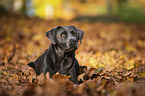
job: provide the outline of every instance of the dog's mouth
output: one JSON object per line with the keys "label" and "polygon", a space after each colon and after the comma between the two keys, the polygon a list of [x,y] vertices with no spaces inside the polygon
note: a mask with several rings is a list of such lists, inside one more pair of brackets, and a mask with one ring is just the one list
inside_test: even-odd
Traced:
{"label": "dog's mouth", "polygon": [[73,48],[69,48],[64,50],[65,53],[72,52],[76,51],[77,49],[77,47]]}

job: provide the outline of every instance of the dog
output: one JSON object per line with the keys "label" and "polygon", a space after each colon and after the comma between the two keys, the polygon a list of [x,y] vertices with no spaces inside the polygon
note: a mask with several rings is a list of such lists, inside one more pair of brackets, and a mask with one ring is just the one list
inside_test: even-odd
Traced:
{"label": "dog", "polygon": [[77,84],[77,78],[79,74],[79,64],[76,58],[75,57],[75,51],[76,51],[78,47],[78,43],[80,40],[80,44],[84,35],[84,31],[81,30],[72,25],[70,26],[58,26],[50,30],[51,31],[46,32],[46,36],[50,39],[51,43],[49,47],[42,55],[38,57],[36,61],[28,63],[28,66],[32,67],[36,72],[37,75],[40,75],[42,73],[46,74],[48,71],[51,75],[52,76],[58,72],[60,75],[64,75],[69,76],[70,74],[70,81],[75,82],[73,83]]}

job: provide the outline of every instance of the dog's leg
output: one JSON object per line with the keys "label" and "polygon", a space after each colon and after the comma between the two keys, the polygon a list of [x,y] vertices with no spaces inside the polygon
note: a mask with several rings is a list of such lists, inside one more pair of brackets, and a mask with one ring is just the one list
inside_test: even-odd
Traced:
{"label": "dog's leg", "polygon": [[70,71],[71,78],[69,79],[76,84],[78,83],[76,71],[74,68],[71,73]]}
{"label": "dog's leg", "polygon": [[74,76],[72,73],[71,76],[70,81],[75,82],[73,83],[78,84],[77,76]]}

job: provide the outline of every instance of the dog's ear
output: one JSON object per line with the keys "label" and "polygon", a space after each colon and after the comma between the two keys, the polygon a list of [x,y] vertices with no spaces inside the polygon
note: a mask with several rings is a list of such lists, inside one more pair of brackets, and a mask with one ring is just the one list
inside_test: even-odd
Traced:
{"label": "dog's ear", "polygon": [[83,37],[85,32],[84,31],[77,28],[76,29],[76,30],[78,34],[78,41],[79,39],[81,44],[83,42],[81,41]]}
{"label": "dog's ear", "polygon": [[54,28],[47,32],[46,31],[46,36],[49,38],[53,45],[55,45],[57,42],[56,38],[57,30],[60,28],[62,28],[62,26],[58,26]]}

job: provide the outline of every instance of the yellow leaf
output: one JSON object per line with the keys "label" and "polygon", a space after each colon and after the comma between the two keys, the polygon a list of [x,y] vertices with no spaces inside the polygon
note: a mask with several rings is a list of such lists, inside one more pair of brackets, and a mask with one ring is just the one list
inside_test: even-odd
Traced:
{"label": "yellow leaf", "polygon": [[90,65],[95,68],[98,68],[99,66],[99,65],[96,59],[94,58],[90,58],[89,61]]}
{"label": "yellow leaf", "polygon": [[96,57],[100,56],[101,54],[98,50],[95,55],[96,55]]}
{"label": "yellow leaf", "polygon": [[140,71],[139,73],[142,79],[143,78],[145,77],[145,72],[141,73]]}
{"label": "yellow leaf", "polygon": [[12,41],[12,37],[8,36],[6,37],[6,41]]}
{"label": "yellow leaf", "polygon": [[38,41],[42,39],[42,35],[40,34],[36,34],[38,35],[34,35],[32,39],[35,41]]}
{"label": "yellow leaf", "polygon": [[133,82],[133,78],[128,78],[127,81],[129,82]]}
{"label": "yellow leaf", "polygon": [[126,55],[122,55],[118,58],[123,59],[127,58],[126,57]]}
{"label": "yellow leaf", "polygon": [[136,48],[128,44],[126,47],[126,50],[129,52],[133,51],[136,52]]}
{"label": "yellow leaf", "polygon": [[124,67],[128,70],[132,70],[130,69],[134,68],[135,60],[133,59],[128,60],[124,65],[126,65]]}

